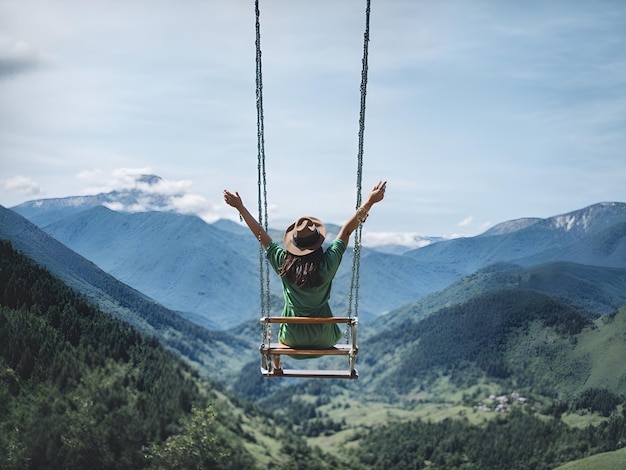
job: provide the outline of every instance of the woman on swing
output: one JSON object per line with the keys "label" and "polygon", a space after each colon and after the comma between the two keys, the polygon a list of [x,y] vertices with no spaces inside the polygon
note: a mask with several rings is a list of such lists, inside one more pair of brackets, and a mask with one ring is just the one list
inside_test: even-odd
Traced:
{"label": "woman on swing", "polygon": [[[223,191],[225,202],[237,210],[253,234],[264,247],[270,264],[281,278],[285,302],[282,316],[326,317],[333,317],[328,302],[330,295],[332,281],[338,269],[352,233],[365,221],[372,206],[384,198],[386,182],[380,181],[371,191],[366,201],[342,227],[336,238],[325,251],[321,248],[326,236],[326,228],[319,219],[312,217],[301,217],[286,229],[283,240],[285,249],[281,248],[268,234],[246,208],[238,192]],[[341,332],[337,324],[281,324],[278,337],[279,341],[282,345],[297,348],[311,348],[320,349],[333,347],[341,338]],[[281,372],[280,357],[273,357],[276,374]]]}

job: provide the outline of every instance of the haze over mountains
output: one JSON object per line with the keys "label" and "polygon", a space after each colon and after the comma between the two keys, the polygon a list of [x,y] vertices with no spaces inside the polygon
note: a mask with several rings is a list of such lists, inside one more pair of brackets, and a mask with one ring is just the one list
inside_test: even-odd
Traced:
{"label": "haze over mountains", "polygon": [[[424,423],[430,436],[439,422],[480,429],[491,422],[512,439],[507,448],[524,449],[517,462],[528,462],[538,446],[501,429],[504,422],[520,436],[551,435],[550,450],[540,451],[542,460],[551,464],[583,457],[590,452],[571,452],[556,461],[552,456],[596,442],[592,453],[623,447],[623,397],[626,390],[626,216],[626,203],[602,203],[546,219],[530,218],[503,222],[477,237],[448,240],[427,239],[428,246],[403,252],[397,246],[363,248],[361,268],[358,382],[267,380],[259,374],[258,245],[243,224],[224,220],[208,223],[198,217],[174,212],[169,201],[134,192],[28,202],[11,210],[0,207],[0,239],[4,239],[94,303],[162,342],[204,375],[215,378],[240,397],[252,400],[285,419],[294,419],[289,428],[304,430],[313,446],[366,449],[361,454],[368,455],[367,438],[377,429],[391,429],[398,423]],[[478,411],[475,405],[490,406],[491,396],[515,392],[529,398],[524,411],[505,413],[490,421],[488,411]],[[352,254],[348,251],[335,285],[333,304],[338,315],[346,303]],[[282,305],[277,276],[271,278],[275,314]],[[402,432],[409,442],[403,450],[416,448],[425,438]],[[325,357],[301,366],[325,369],[330,364]],[[445,435],[460,442],[469,442],[459,430]],[[56,310],[39,306],[25,310],[29,315]],[[498,462],[511,462],[501,449],[486,454],[499,456]],[[8,299],[21,278],[9,277]],[[431,460],[431,452],[425,450],[412,460]],[[482,448],[488,433],[471,447]],[[371,449],[388,448],[393,439]],[[597,400],[590,405],[581,399],[590,396]],[[328,223],[330,237],[338,228]],[[597,415],[597,404],[603,405],[601,417]],[[282,230],[270,231],[278,239]],[[607,395],[614,403],[605,407]],[[432,445],[442,447],[440,437]]]}
{"label": "haze over mountains", "polygon": [[[10,210],[0,208],[0,238],[11,238],[12,243],[1,241],[0,304],[2,425],[7,432],[0,434],[3,461],[13,468],[40,467],[85,468],[98,467],[151,468],[155,456],[166,467],[181,461],[180,468],[266,468],[280,462],[315,462],[310,468],[406,468],[427,460],[442,468],[526,468],[529,461],[542,469],[600,454],[618,464],[601,468],[623,468],[624,407],[626,307],[599,318],[560,299],[531,290],[493,291],[438,311],[427,318],[396,327],[365,340],[361,364],[367,372],[359,382],[263,380],[258,372],[258,360],[245,364],[229,391],[211,381],[199,380],[193,371],[159,348],[155,340],[100,312],[10,247],[15,244],[42,260],[39,241],[60,251],[47,253],[56,270],[64,259],[77,279],[100,270]],[[207,345],[212,359],[225,346],[214,340],[222,334],[195,343]],[[199,420],[171,421],[172,413],[199,417],[207,401],[210,405]],[[240,367],[253,346],[240,345],[236,357]],[[223,365],[210,373],[226,384]],[[146,318],[152,314],[138,303],[134,314]],[[155,448],[154,439],[166,440],[166,454]],[[213,456],[226,453],[224,466],[215,466]],[[181,344],[182,348],[195,352],[195,345]],[[85,272],[76,272],[79,264],[88,265]],[[188,329],[183,336],[190,340],[194,333]],[[127,298],[129,292],[119,292],[116,298]]]}
{"label": "haze over mountains", "polygon": [[0,238],[11,242],[12,246],[43,267],[67,285],[104,311],[119,317],[139,331],[157,337],[167,347],[176,351],[204,372],[217,370],[231,364],[236,350],[246,350],[250,348],[248,340],[243,343],[226,332],[217,332],[203,328],[161,305],[103,271],[93,263],[51,237],[29,221],[12,211],[0,206]]}
{"label": "haze over mountains", "polygon": [[[168,308],[178,312],[195,323],[212,329],[227,328],[258,318],[259,290],[259,248],[243,224],[222,220],[210,224],[195,216],[173,212],[167,201],[156,199],[150,193],[134,191],[28,202],[11,209],[36,224],[49,235],[94,263],[106,272]],[[626,268],[626,203],[604,203],[545,219],[522,219],[504,222],[476,237],[435,241],[424,247],[401,253],[393,247],[362,248],[358,313],[365,319],[380,316],[447,287],[459,279],[494,263],[504,262],[526,267],[557,261],[602,267]],[[334,283],[332,306],[337,314],[345,311],[351,275],[352,253],[349,249]],[[154,209],[147,212],[117,212],[107,207],[141,207]],[[281,296],[277,276],[273,275],[271,289],[274,296]],[[337,228],[329,224],[329,239]],[[145,176],[148,183],[159,177]],[[281,230],[273,232],[275,238],[280,238]]]}

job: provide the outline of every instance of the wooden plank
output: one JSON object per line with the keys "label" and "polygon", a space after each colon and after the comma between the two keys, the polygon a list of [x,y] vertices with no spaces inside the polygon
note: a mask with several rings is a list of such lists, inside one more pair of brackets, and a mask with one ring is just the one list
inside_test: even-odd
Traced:
{"label": "wooden plank", "polygon": [[349,324],[358,322],[355,318],[341,317],[330,317],[326,318],[316,317],[264,317],[259,320],[263,323],[272,323],[295,324],[338,324],[342,323]]}
{"label": "wooden plank", "polygon": [[[271,343],[268,349],[267,345],[261,345],[260,350],[261,354],[282,355],[349,355],[353,350],[353,346],[350,344],[337,344],[334,348],[316,349],[283,347],[279,346],[279,343]],[[354,347],[354,354],[358,354],[358,348]]]}
{"label": "wooden plank", "polygon": [[358,372],[355,368],[351,373],[349,370],[309,370],[287,369],[283,369],[281,373],[275,373],[275,371],[268,371],[264,369],[261,369],[263,376],[267,377],[276,378],[321,378],[344,379],[358,379]]}

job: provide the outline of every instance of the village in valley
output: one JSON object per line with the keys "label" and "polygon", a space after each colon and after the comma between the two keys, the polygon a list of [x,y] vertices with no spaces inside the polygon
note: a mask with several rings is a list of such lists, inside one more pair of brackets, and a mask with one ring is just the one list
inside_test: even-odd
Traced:
{"label": "village in valley", "polygon": [[497,396],[492,394],[474,407],[476,410],[488,412],[510,412],[512,405],[520,405],[527,402],[527,398],[523,397],[518,392],[514,392],[509,395],[503,395]]}

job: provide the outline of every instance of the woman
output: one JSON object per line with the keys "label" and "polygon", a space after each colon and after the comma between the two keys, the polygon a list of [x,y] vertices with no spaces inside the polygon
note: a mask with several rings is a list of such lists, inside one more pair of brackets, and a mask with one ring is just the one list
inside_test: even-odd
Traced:
{"label": "woman", "polygon": [[[328,302],[330,297],[331,285],[349,241],[351,235],[360,223],[364,222],[372,206],[384,198],[386,182],[381,181],[375,185],[366,201],[342,227],[336,238],[325,251],[321,248],[326,236],[326,228],[320,220],[314,217],[301,217],[287,228],[283,237],[284,249],[274,242],[244,205],[238,192],[232,193],[225,189],[223,193],[225,202],[236,209],[251,231],[265,248],[269,262],[281,278],[285,302],[282,316],[333,317]],[[278,339],[282,345],[299,348],[332,348],[342,337],[341,331],[336,324],[311,325],[307,324],[281,324]],[[280,357],[274,357],[275,370],[280,371]]]}

